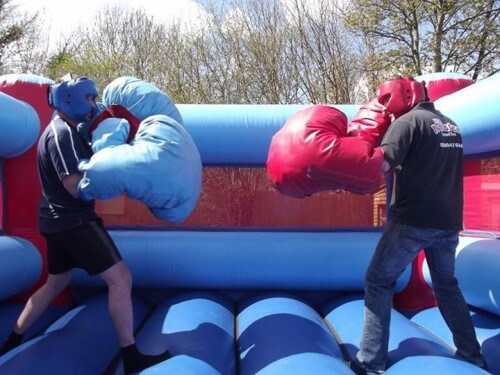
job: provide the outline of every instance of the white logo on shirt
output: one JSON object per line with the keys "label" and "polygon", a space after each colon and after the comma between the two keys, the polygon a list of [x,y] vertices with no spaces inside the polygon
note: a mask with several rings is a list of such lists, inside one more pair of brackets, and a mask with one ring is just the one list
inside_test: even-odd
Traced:
{"label": "white logo on shirt", "polygon": [[457,125],[452,124],[448,122],[447,123],[443,123],[440,118],[433,118],[434,123],[431,126],[431,127],[435,134],[444,133],[454,133],[452,134],[445,134],[448,135],[455,135],[455,133],[460,133],[460,130]]}

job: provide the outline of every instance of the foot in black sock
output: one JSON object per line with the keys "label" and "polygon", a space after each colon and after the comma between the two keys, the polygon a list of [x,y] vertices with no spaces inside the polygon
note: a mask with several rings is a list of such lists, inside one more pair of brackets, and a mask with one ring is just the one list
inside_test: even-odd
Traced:
{"label": "foot in black sock", "polygon": [[357,375],[367,375],[367,372],[365,368],[356,360],[351,360],[353,361],[348,361],[344,363]]}
{"label": "foot in black sock", "polygon": [[125,374],[132,374],[157,364],[171,358],[169,351],[165,351],[165,352],[158,355],[147,355],[140,353],[135,343],[121,349],[122,353]]}
{"label": "foot in black sock", "polygon": [[18,346],[22,343],[22,335],[14,332],[12,332],[0,350],[0,355],[2,355],[13,349]]}

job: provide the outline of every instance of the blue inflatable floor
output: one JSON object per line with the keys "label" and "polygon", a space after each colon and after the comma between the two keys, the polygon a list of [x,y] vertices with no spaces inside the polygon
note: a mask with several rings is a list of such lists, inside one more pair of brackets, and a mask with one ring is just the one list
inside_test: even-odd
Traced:
{"label": "blue inflatable floor", "polygon": [[[298,293],[240,292],[236,298],[234,294],[219,292],[191,292],[183,291],[163,297],[148,298],[147,293],[135,293],[134,304],[137,344],[142,351],[149,354],[158,354],[167,349],[174,355],[171,359],[141,372],[141,374],[220,374],[224,375],[277,374],[353,374],[345,364],[358,350],[363,322],[363,300],[360,294],[336,295],[325,299],[324,294],[317,298]],[[124,374],[118,346],[107,309],[106,293],[101,292],[87,296],[73,309],[58,308],[50,311],[42,320],[54,320],[45,329],[34,332],[24,344],[0,358],[0,374]],[[429,309],[414,315],[411,319],[394,310],[392,315],[388,374],[487,374],[483,370],[454,358],[454,348],[437,309]],[[473,317],[492,374],[500,374],[497,358],[500,334],[499,325],[499,317],[473,312]],[[0,311],[2,322],[12,323],[20,309],[20,305],[4,304]],[[7,324],[2,324],[2,339],[8,334]]]}

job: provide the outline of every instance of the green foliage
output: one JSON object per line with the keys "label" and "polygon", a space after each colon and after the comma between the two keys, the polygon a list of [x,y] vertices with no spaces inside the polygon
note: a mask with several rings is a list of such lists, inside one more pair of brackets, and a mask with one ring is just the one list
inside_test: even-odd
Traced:
{"label": "green foliage", "polygon": [[0,49],[5,49],[5,47],[14,42],[20,39],[22,35],[22,30],[21,26],[17,25],[9,25],[11,26],[7,26],[4,28],[0,29]]}
{"label": "green foliage", "polygon": [[71,54],[65,51],[61,51],[56,53],[48,59],[47,65],[44,70],[44,75],[50,79],[55,80],[63,76],[67,73],[72,71],[72,65]]}
{"label": "green foliage", "polygon": [[402,2],[388,2],[384,0],[351,0],[345,12],[346,24],[366,43],[375,46],[371,57],[377,57],[371,61],[370,68],[378,71],[405,74],[418,74],[450,70],[468,74],[475,78],[492,74],[498,71],[500,59],[498,45],[500,25],[500,0],[479,0],[472,2],[468,0],[413,0]]}
{"label": "green foliage", "polygon": [[11,3],[11,0],[0,0],[0,51],[2,52],[12,43],[18,40],[22,37],[23,33],[23,24],[17,20],[15,18],[12,14],[15,8]]}
{"label": "green foliage", "polygon": [[37,15],[31,17],[21,16],[16,12],[16,6],[14,6],[11,0],[0,0],[0,72],[4,71],[9,62],[9,58],[12,54],[11,50],[13,45],[24,38],[32,24],[36,21]]}

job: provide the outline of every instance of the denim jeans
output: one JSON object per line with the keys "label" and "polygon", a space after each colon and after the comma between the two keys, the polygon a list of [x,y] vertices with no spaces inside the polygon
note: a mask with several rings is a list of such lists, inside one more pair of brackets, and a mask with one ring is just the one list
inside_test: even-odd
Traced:
{"label": "denim jeans", "polygon": [[388,355],[389,330],[394,289],[398,278],[416,256],[420,250],[424,249],[429,268],[434,292],[442,315],[453,335],[454,342],[457,348],[456,356],[482,367],[485,363],[480,351],[480,346],[478,342],[468,307],[454,275],[455,269],[455,254],[458,241],[458,231],[441,230],[429,228],[419,228],[390,222],[386,227],[366,273],[365,282],[365,316],[364,329],[357,360],[367,369],[376,373],[382,373],[386,367]]}

